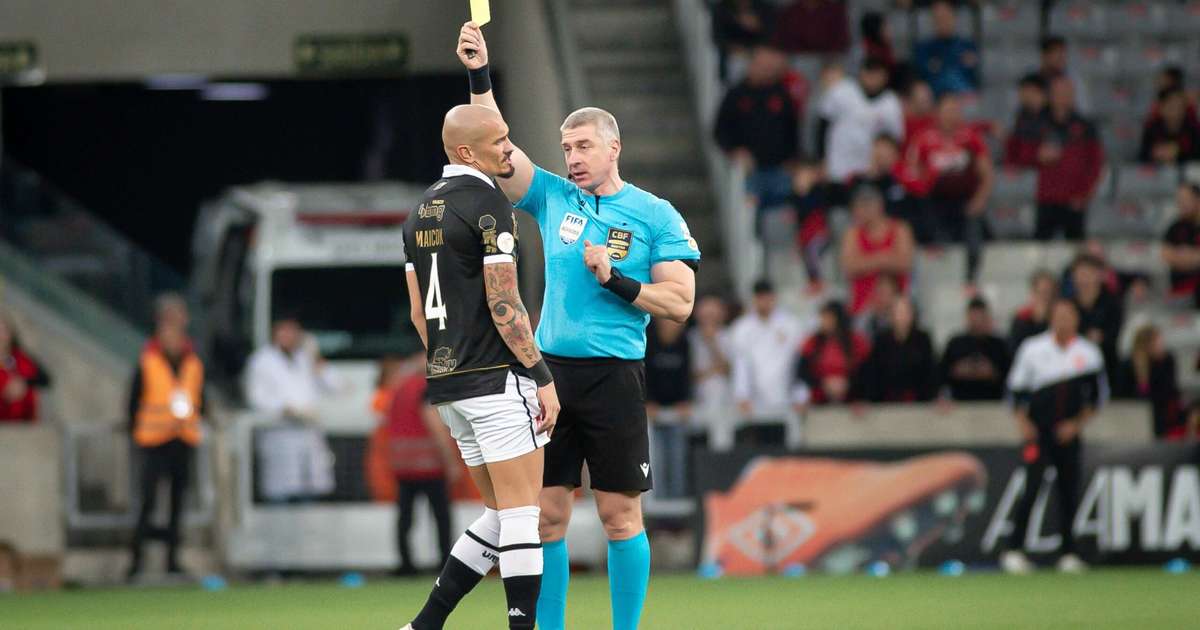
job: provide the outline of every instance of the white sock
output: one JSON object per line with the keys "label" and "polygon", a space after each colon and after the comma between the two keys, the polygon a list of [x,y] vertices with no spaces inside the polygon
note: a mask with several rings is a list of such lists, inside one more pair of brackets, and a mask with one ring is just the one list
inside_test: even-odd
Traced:
{"label": "white sock", "polygon": [[468,527],[466,531],[455,543],[450,554],[481,575],[487,575],[500,559],[501,524],[499,513],[495,510],[485,507],[484,513]]}
{"label": "white sock", "polygon": [[543,567],[542,553],[538,527],[540,510],[536,505],[499,510],[500,532],[499,542],[500,556],[500,571],[502,577],[541,575]]}

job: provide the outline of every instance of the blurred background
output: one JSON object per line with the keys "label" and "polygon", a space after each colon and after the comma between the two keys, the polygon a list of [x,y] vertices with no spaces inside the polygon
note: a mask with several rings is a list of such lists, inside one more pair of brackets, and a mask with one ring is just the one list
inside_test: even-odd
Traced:
{"label": "blurred background", "polygon": [[[676,205],[704,251],[694,317],[685,328],[653,320],[647,362],[657,485],[644,504],[656,564],[665,569],[766,574],[807,566],[840,573],[872,566],[995,565],[1024,487],[1042,484],[1025,548],[1036,559],[1059,551],[1059,526],[1072,527],[1084,559],[1097,564],[1144,564],[1200,555],[1200,316],[1200,37],[1200,2],[1176,0],[894,2],[885,0],[505,0],[486,28],[497,95],[515,140],[540,166],[563,173],[557,128],[568,111],[589,104],[609,109],[622,125],[622,176]],[[399,228],[443,164],[441,117],[469,95],[453,45],[468,4],[386,0],[294,1],[5,0],[0,30],[0,456],[0,590],[189,580],[207,574],[268,579],[354,570],[408,574],[432,569],[440,559],[436,522],[445,514],[455,531],[479,509],[478,497],[456,462],[415,470],[396,418],[421,409],[401,394],[424,364],[409,318]],[[1046,329],[1050,303],[1059,295],[1078,303],[1081,333],[1101,346],[1113,399],[1087,427],[1077,518],[1060,524],[1053,479],[1026,479],[1004,381],[1020,342]],[[581,570],[604,570],[605,540],[587,491],[570,529],[572,561]],[[520,266],[526,303],[536,312],[543,284],[539,241],[525,238]],[[137,427],[163,413],[202,421],[194,432],[172,437]],[[171,390],[161,357],[178,373],[196,369],[203,379]],[[415,483],[433,481],[449,500],[413,501]]]}

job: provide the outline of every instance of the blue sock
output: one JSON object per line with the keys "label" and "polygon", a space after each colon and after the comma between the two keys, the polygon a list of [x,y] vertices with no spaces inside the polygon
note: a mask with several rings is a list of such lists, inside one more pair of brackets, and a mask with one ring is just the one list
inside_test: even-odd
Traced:
{"label": "blue sock", "polygon": [[630,539],[608,542],[608,568],[613,624],[613,630],[637,630],[647,591],[650,571],[650,547],[645,531]]}
{"label": "blue sock", "polygon": [[541,588],[537,604],[537,625],[540,630],[563,630],[565,626],[565,612],[570,570],[568,548],[565,539],[542,544],[543,570]]}

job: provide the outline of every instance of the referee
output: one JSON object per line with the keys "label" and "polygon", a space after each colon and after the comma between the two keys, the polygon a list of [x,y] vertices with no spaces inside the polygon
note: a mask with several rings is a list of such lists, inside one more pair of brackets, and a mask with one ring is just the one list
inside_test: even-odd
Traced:
{"label": "referee", "polygon": [[1073,531],[1081,473],[1081,441],[1082,427],[1108,398],[1108,390],[1102,353],[1094,343],[1078,335],[1079,315],[1076,304],[1060,297],[1051,308],[1050,330],[1025,340],[1018,349],[1008,382],[1019,430],[1023,439],[1022,457],[1026,472],[1025,491],[1016,509],[1014,528],[1007,550],[1001,555],[1001,566],[1006,572],[1020,574],[1032,572],[1033,566],[1023,552],[1031,512],[1047,467],[1052,466],[1056,469],[1055,483],[1059,501],[1059,525],[1062,543],[1058,569],[1064,572],[1080,573],[1087,567],[1075,553]]}
{"label": "referee", "polygon": [[[539,628],[557,630],[564,628],[569,562],[564,536],[571,512],[573,490],[581,485],[581,467],[586,463],[608,543],[608,569],[614,630],[632,630],[638,626],[649,579],[650,547],[643,527],[640,494],[652,488],[645,403],[644,359],[647,327],[651,315],[684,323],[691,313],[700,252],[680,214],[667,202],[622,180],[617,167],[621,146],[617,123],[609,112],[585,107],[569,115],[560,128],[569,181],[534,165],[519,148],[512,153],[513,176],[498,182],[507,197],[538,220],[545,249],[547,283],[537,340],[558,386],[563,408],[545,455],[544,487],[540,497],[544,571],[538,614]],[[469,21],[460,31],[457,53],[470,72],[471,102],[498,110],[488,75],[486,42],[480,29]]]}
{"label": "referee", "polygon": [[427,396],[454,437],[471,476],[483,497],[486,510],[455,543],[423,609],[404,630],[440,630],[456,605],[498,563],[506,595],[508,628],[533,630],[542,569],[537,501],[543,473],[543,446],[547,443],[560,406],[551,374],[534,343],[529,317],[518,293],[516,262],[518,238],[513,208],[494,181],[513,176],[507,127],[497,111],[477,105],[460,105],[446,115],[442,136],[449,163],[404,225],[403,236],[411,319],[427,350]]}

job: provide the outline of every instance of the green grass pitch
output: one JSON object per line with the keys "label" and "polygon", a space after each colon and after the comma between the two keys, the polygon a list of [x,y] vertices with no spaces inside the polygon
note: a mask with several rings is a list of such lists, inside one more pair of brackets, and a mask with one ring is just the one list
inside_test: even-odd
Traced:
{"label": "green grass pitch", "polygon": [[[1156,569],[1139,570],[1098,570],[1082,576],[1062,576],[1048,572],[1024,578],[977,573],[954,579],[924,572],[880,578],[862,576],[701,580],[689,575],[654,576],[642,626],[646,630],[853,628],[1121,628],[1200,628],[1200,573],[1170,575]],[[289,629],[398,629],[418,609],[427,593],[429,580],[374,580],[364,587],[350,590],[333,583],[288,584],[279,586],[236,586],[216,593],[190,588],[73,591],[32,595],[0,595],[0,627],[13,630],[56,629]],[[607,583],[603,577],[572,577],[567,626],[573,630],[602,630],[609,627]],[[450,618],[448,629],[498,629],[507,627],[501,582],[487,579]]]}

